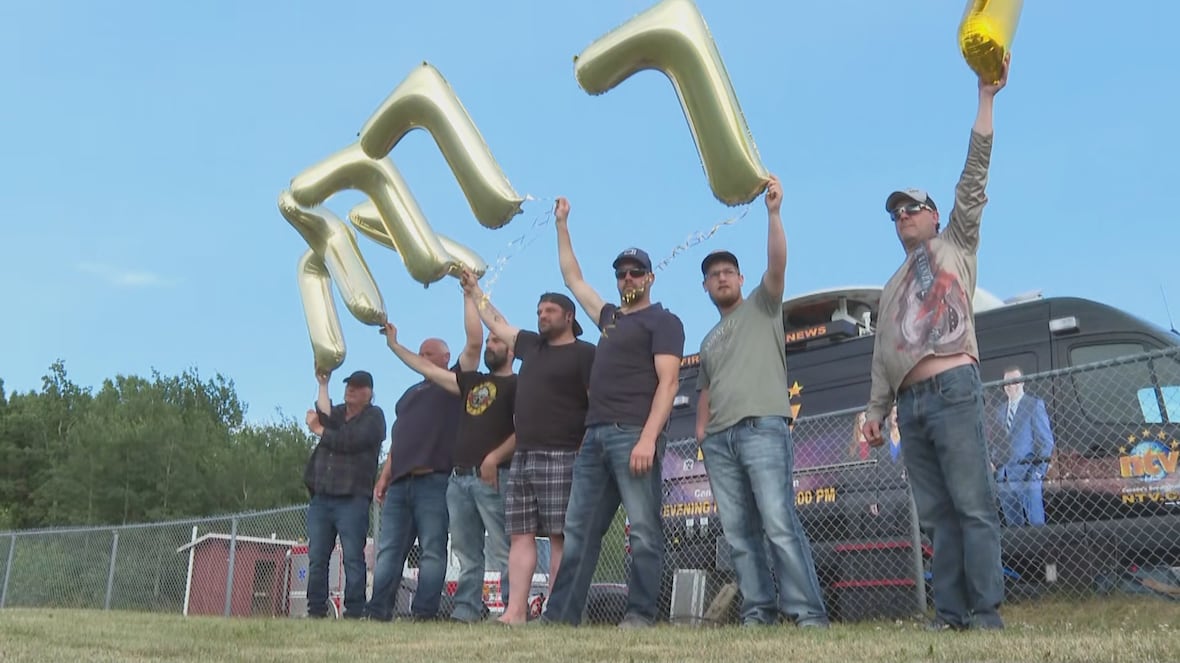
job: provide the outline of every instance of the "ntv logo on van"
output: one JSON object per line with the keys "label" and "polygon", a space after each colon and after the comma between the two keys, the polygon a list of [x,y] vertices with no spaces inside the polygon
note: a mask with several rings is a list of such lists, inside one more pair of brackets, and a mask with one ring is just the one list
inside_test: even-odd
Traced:
{"label": "ntv logo on van", "polygon": [[1136,479],[1153,485],[1140,488],[1128,488],[1124,490],[1123,501],[1127,503],[1135,503],[1147,501],[1173,501],[1180,500],[1180,495],[1173,491],[1168,491],[1160,484],[1169,478],[1175,479],[1178,462],[1180,458],[1180,441],[1170,437],[1162,430],[1153,433],[1150,429],[1144,429],[1139,436],[1133,435],[1128,436],[1126,444],[1119,447],[1119,468],[1121,477],[1127,479]]}

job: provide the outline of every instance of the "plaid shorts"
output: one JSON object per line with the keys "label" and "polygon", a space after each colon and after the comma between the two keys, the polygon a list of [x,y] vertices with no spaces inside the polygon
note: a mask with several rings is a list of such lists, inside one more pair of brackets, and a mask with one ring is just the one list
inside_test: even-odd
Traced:
{"label": "plaid shorts", "polygon": [[509,534],[534,534],[538,536],[562,535],[572,483],[574,462],[577,452],[573,450],[561,451],[521,450],[514,454],[509,472],[507,490],[505,496],[505,513],[506,527]]}

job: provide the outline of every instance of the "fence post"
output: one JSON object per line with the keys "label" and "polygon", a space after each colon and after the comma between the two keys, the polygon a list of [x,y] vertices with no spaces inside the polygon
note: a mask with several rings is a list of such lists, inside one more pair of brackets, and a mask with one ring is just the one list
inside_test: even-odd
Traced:
{"label": "fence post", "polygon": [[112,545],[110,555],[110,559],[104,606],[104,610],[110,610],[113,588],[118,546],[118,542],[119,534],[118,530],[113,530]]}
{"label": "fence post", "polygon": [[15,545],[17,538],[15,533],[12,533],[10,543],[2,588],[0,588],[0,609],[5,608],[11,570],[13,565]]}
{"label": "fence post", "polygon": [[185,594],[182,612],[184,616],[188,616],[190,598],[195,550],[195,545],[197,540],[198,526],[194,525],[192,529],[188,554],[188,564],[186,576]]}
{"label": "fence post", "polygon": [[224,616],[228,617],[231,615],[235,567],[236,547],[237,539],[238,517],[232,519],[226,584],[224,610]]}
{"label": "fence post", "polygon": [[921,531],[916,504],[913,495],[912,488],[907,479],[906,483],[909,512],[911,543],[911,547],[913,554],[913,558],[915,578],[915,598],[919,613],[925,613],[927,604],[926,588],[923,555],[921,543]]}

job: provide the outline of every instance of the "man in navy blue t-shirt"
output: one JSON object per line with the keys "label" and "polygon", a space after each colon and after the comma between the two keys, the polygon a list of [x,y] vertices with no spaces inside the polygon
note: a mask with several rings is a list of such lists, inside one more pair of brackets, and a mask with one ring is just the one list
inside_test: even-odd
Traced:
{"label": "man in navy blue t-shirt", "polygon": [[[421,551],[418,582],[411,608],[411,616],[417,620],[437,619],[445,581],[449,518],[446,496],[452,465],[451,451],[458,431],[460,399],[432,381],[424,380],[408,388],[395,405],[396,418],[391,429],[389,454],[374,488],[374,499],[382,505],[380,537],[375,563],[371,597],[366,605],[365,615],[371,619],[385,621],[392,619],[404,564],[416,535]],[[418,354],[441,369],[450,365],[450,352],[445,342],[437,338],[424,340]]]}
{"label": "man in navy blue t-shirt", "polygon": [[664,537],[661,519],[662,487],[661,465],[666,439],[665,430],[678,386],[679,369],[685,340],[683,324],[677,316],[651,300],[650,291],[655,279],[649,255],[636,247],[625,250],[612,262],[622,306],[607,303],[584,279],[573,250],[567,226],[569,203],[558,197],[555,211],[560,266],[566,285],[601,331],[591,375],[585,437],[574,465],[573,482],[566,516],[564,554],[544,617],[549,621],[577,625],[581,620],[604,535],[622,502],[630,522],[631,565],[628,580],[628,604],[620,629],[650,626],[656,619],[664,553]]}

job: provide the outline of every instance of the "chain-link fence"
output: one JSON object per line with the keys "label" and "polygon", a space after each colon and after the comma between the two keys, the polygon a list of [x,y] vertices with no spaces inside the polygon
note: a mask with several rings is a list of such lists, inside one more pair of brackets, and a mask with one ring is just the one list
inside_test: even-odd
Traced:
{"label": "chain-link fence", "polygon": [[[1131,592],[1180,601],[1180,384],[1180,349],[1090,363],[1072,369],[1035,373],[1017,363],[985,362],[985,429],[1002,527],[1007,602],[1034,600],[1047,595],[1079,599]],[[197,520],[115,527],[59,529],[0,533],[0,607],[69,607],[218,615],[306,616],[306,505],[281,509]],[[886,421],[884,446],[872,448],[860,437],[861,407],[800,419],[793,424],[795,505],[811,544],[818,576],[830,616],[837,621],[909,617],[929,608],[932,546],[919,523],[906,479],[900,434],[892,416]],[[665,454],[663,515],[666,549],[660,601],[661,614],[673,623],[736,622],[741,599],[702,457],[694,439],[670,440]],[[626,518],[621,508],[605,535],[586,611],[588,623],[618,623],[625,611],[629,568]],[[530,615],[539,615],[548,591],[549,541],[538,539],[538,562],[531,590]],[[394,614],[407,615],[417,576],[416,549],[405,563]],[[341,614],[344,576],[338,547],[330,562],[329,587],[333,614]],[[492,615],[504,610],[498,572],[487,570],[483,595]],[[450,553],[441,613],[448,615],[459,574],[458,560]],[[374,507],[366,559],[371,583],[379,521]]]}

